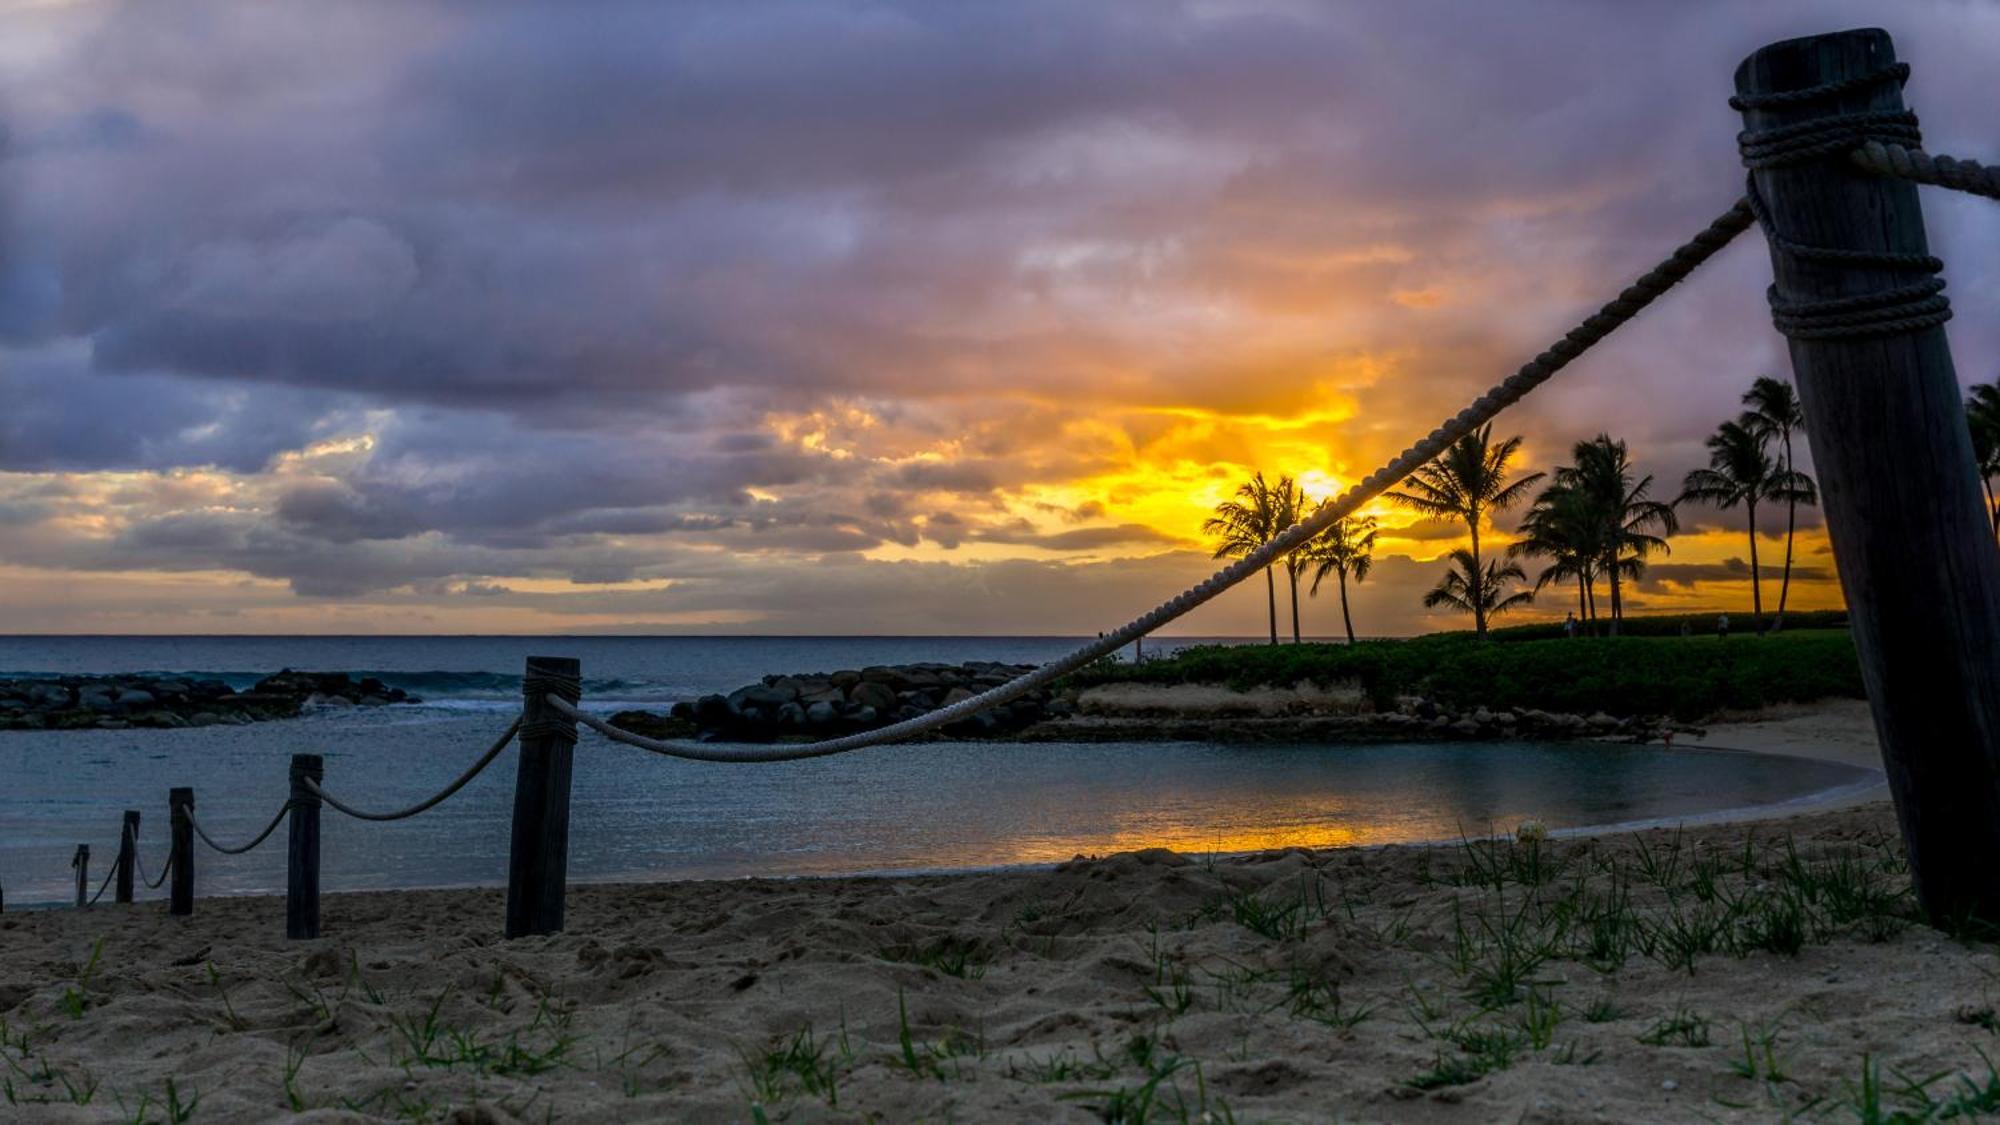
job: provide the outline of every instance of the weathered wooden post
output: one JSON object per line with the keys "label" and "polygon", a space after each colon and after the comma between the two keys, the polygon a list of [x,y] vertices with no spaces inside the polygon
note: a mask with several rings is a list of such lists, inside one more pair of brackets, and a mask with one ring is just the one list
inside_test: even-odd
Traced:
{"label": "weathered wooden post", "polygon": [[115,902],[129,905],[134,899],[135,859],[141,814],[138,810],[124,810],[117,864]]}
{"label": "weathered wooden post", "polygon": [[75,904],[78,909],[87,908],[90,904],[88,900],[88,873],[90,850],[88,844],[79,844],[73,856],[72,865],[75,872]]}
{"label": "weathered wooden post", "polygon": [[186,916],[192,914],[194,883],[193,837],[191,816],[194,803],[193,789],[186,787],[170,788],[170,854],[168,862],[171,866],[169,915]]}
{"label": "weathered wooden post", "polygon": [[528,657],[523,680],[523,717],[518,739],[519,758],[512,827],[505,932],[507,938],[560,932],[564,926],[569,805],[576,724],[546,703],[550,693],[574,703],[580,698],[580,662],[572,658]]}
{"label": "weathered wooden post", "polygon": [[1785,333],[1865,683],[1920,902],[1933,920],[2000,919],[2000,558],[1988,527],[1933,272],[1915,183],[1858,171],[1846,157],[1868,135],[1914,145],[1915,120],[1906,118],[1892,41],[1884,30],[1865,29],[1775,43],[1751,55],[1736,71],[1737,107],[1743,110],[1745,161],[1765,210],[1774,272],[1773,318]]}
{"label": "weathered wooden post", "polygon": [[294,754],[291,759],[287,901],[286,920],[288,939],[316,939],[320,932],[320,819],[322,801],[315,786],[324,779],[323,756],[312,754]]}

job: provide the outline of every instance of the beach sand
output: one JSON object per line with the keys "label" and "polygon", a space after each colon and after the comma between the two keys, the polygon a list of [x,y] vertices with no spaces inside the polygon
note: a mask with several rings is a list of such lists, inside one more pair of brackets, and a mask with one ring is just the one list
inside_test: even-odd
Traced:
{"label": "beach sand", "polygon": [[[1893,1106],[1903,1079],[1964,1072],[1983,1090],[2000,1040],[2000,962],[1991,946],[1914,925],[1888,805],[1878,799],[1780,820],[1511,844],[1281,852],[1213,860],[1150,851],[1077,861],[1049,870],[899,878],[597,885],[572,888],[566,934],[502,942],[497,890],[329,895],[322,941],[287,943],[277,899],[200,900],[193,918],[169,919],[160,905],[0,915],[0,1004],[6,1084],[0,1119],[168,1121],[168,1080],[195,1122],[267,1121],[308,1106],[307,1121],[739,1121],[1339,1120],[1426,1122],[1849,1119],[1871,1072]],[[1707,744],[1867,757],[1866,708],[1841,705],[1711,729]],[[1969,1088],[1946,1076],[1924,1088],[1937,1100]]]}

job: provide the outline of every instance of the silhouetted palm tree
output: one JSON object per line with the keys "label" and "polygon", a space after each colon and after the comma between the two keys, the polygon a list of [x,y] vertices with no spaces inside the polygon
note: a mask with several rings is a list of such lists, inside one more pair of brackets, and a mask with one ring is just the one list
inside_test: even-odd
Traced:
{"label": "silhouetted palm tree", "polygon": [[1669,551],[1664,536],[1678,531],[1678,521],[1671,504],[1649,498],[1654,478],[1650,474],[1635,480],[1626,444],[1603,434],[1573,447],[1574,464],[1556,469],[1556,486],[1572,490],[1581,500],[1595,528],[1593,537],[1599,550],[1597,570],[1609,577],[1611,632],[1616,636],[1622,617],[1622,579],[1640,577],[1648,554]]}
{"label": "silhouetted palm tree", "polygon": [[1987,498],[1988,513],[1996,535],[2000,538],[2000,500],[1996,500],[1993,479],[2000,474],[2000,383],[1973,386],[1965,407],[1976,459]]}
{"label": "silhouetted palm tree", "polygon": [[1768,452],[1768,436],[1754,415],[1746,413],[1733,421],[1723,423],[1705,442],[1710,452],[1710,467],[1690,471],[1685,478],[1680,500],[1705,502],[1725,511],[1740,505],[1746,509],[1753,594],[1753,626],[1761,621],[1761,594],[1757,548],[1756,510],[1759,502],[1811,502],[1817,496],[1809,480],[1784,469]]}
{"label": "silhouetted palm tree", "polygon": [[1539,557],[1551,560],[1535,579],[1536,592],[1557,581],[1576,580],[1578,588],[1578,619],[1585,622],[1595,621],[1594,583],[1601,553],[1599,539],[1600,522],[1591,510],[1587,497],[1566,486],[1557,484],[1545,488],[1525,515],[1517,533],[1520,537],[1506,549],[1510,558]]}
{"label": "silhouetted palm tree", "polygon": [[[1237,489],[1236,498],[1217,504],[1214,516],[1204,522],[1203,533],[1218,537],[1218,545],[1212,557],[1218,558],[1246,556],[1276,536],[1283,528],[1279,521],[1281,514],[1277,494],[1260,472]],[[1277,621],[1274,579],[1270,566],[1265,566],[1271,644],[1277,644]]]}
{"label": "silhouetted palm tree", "polygon": [[1767,376],[1756,379],[1742,399],[1759,428],[1769,437],[1774,437],[1780,442],[1783,471],[1795,476],[1804,486],[1793,490],[1787,501],[1786,550],[1781,589],[1775,618],[1771,627],[1774,632],[1781,629],[1787,601],[1793,561],[1797,506],[1816,503],[1816,492],[1809,477],[1797,472],[1794,455],[1793,435],[1804,428],[1802,408],[1792,384]]}
{"label": "silhouetted palm tree", "polygon": [[1482,622],[1532,601],[1533,593],[1526,591],[1504,592],[1508,581],[1525,581],[1525,574],[1517,562],[1493,560],[1480,567],[1476,556],[1465,548],[1456,548],[1448,554],[1452,567],[1424,598],[1422,603],[1428,608],[1444,606],[1472,613],[1477,621]]}
{"label": "silhouetted palm tree", "polygon": [[1378,531],[1375,517],[1350,517],[1335,522],[1305,545],[1299,553],[1314,571],[1309,593],[1315,597],[1323,579],[1332,573],[1337,576],[1344,627],[1350,646],[1357,641],[1349,606],[1348,583],[1351,578],[1355,583],[1363,582],[1372,568],[1372,555]]}
{"label": "silhouetted palm tree", "polygon": [[1471,535],[1471,564],[1464,576],[1471,583],[1465,605],[1473,614],[1476,634],[1485,637],[1488,599],[1479,588],[1488,569],[1481,564],[1480,526],[1489,513],[1506,508],[1521,499],[1544,474],[1535,472],[1508,483],[1508,464],[1518,450],[1521,440],[1518,436],[1494,443],[1491,424],[1462,438],[1404,482],[1404,490],[1387,495],[1425,515],[1437,518],[1456,518],[1465,521]]}

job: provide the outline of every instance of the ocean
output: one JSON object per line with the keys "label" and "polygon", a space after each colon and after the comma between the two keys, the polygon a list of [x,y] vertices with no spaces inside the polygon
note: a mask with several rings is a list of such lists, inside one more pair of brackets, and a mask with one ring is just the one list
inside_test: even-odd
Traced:
{"label": "ocean", "polygon": [[[1506,828],[1532,816],[1554,827],[1622,822],[1781,802],[1867,779],[1873,772],[1787,758],[1594,744],[1420,744],[1377,746],[1155,744],[909,744],[790,764],[728,765],[667,760],[585,735],[575,758],[570,875],[580,881],[944,870],[1059,861],[1075,855],[1158,845],[1193,851],[1417,841]],[[292,753],[324,755],[327,792],[365,809],[399,808],[435,791],[480,754],[518,708],[520,670],[527,655],[573,656],[582,662],[585,707],[598,712],[652,706],[749,683],[764,675],[923,661],[1041,662],[1071,650],[1080,638],[926,637],[537,637],[0,637],[0,677],[143,672],[224,679],[240,689],[281,668],[372,675],[424,698],[422,705],[321,711],[296,720],[192,729],[0,733],[0,885],[8,907],[63,901],[74,893],[69,861],[77,844],[89,844],[100,877],[116,852],[121,810],[141,811],[141,866],[156,876],[166,855],[167,788],[192,785],[202,826],[225,845],[254,835],[285,800]],[[511,749],[451,800],[412,820],[376,825],[324,812],[323,881],[326,891],[503,884],[516,757]],[[254,894],[284,889],[283,829],[259,850],[233,858],[197,846],[197,894]],[[1148,641],[1162,651],[1202,639]]]}

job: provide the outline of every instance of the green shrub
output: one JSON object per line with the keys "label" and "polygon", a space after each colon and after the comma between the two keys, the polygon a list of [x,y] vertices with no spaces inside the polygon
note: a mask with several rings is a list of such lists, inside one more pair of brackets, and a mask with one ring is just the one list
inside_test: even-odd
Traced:
{"label": "green shrub", "polygon": [[[1749,634],[1679,636],[1679,618],[1632,618],[1626,636],[1570,639],[1522,634],[1533,626],[1498,631],[1485,643],[1468,633],[1442,633],[1404,640],[1367,641],[1353,646],[1337,644],[1196,646],[1163,660],[1085,669],[1068,678],[1073,687],[1119,681],[1222,684],[1241,689],[1266,685],[1356,682],[1379,707],[1402,694],[1424,695],[1448,707],[1534,708],[1564,712],[1664,716],[1695,722],[1719,712],[1835,697],[1862,697],[1863,690],[1852,640],[1846,628],[1804,628],[1808,615],[1788,615],[1787,631],[1761,637]],[[1662,620],[1675,622],[1669,630],[1654,627]]]}

